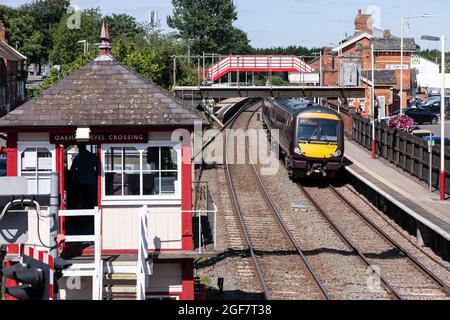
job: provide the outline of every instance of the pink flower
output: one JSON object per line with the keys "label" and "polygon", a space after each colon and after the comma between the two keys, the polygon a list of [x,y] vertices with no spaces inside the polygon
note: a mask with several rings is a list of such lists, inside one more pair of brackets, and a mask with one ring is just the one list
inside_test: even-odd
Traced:
{"label": "pink flower", "polygon": [[415,129],[416,125],[415,121],[411,118],[409,116],[403,115],[396,115],[398,116],[393,116],[389,118],[388,123],[388,127],[391,128],[396,129],[400,131],[407,132],[411,132]]}

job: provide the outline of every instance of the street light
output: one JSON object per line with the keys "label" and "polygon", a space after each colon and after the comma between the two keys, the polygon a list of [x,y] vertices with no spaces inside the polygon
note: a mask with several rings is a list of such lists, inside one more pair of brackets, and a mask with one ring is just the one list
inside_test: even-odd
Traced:
{"label": "street light", "polygon": [[408,20],[416,18],[423,18],[434,17],[434,15],[432,14],[427,14],[427,13],[422,15],[416,16],[412,16],[406,17],[402,16],[401,19],[401,54],[400,75],[400,115],[404,114],[403,113],[403,78],[404,58],[403,59],[404,52],[404,25],[406,20]]}
{"label": "street light", "polygon": [[81,40],[77,42],[79,43],[83,43],[83,47],[84,55],[86,55],[89,49],[89,45],[87,40]]}
{"label": "street light", "polygon": [[441,120],[441,136],[440,167],[440,198],[442,201],[445,200],[445,138],[445,36],[438,37],[432,36],[422,36],[422,40],[433,41],[437,42],[437,40],[441,42],[441,83]]}
{"label": "street light", "polygon": [[357,51],[371,50],[371,72],[372,84],[371,89],[372,87],[371,94],[371,109],[372,117],[371,121],[372,125],[372,159],[376,159],[376,137],[375,116],[375,73],[374,52],[374,48],[373,41],[370,46],[358,46]]}

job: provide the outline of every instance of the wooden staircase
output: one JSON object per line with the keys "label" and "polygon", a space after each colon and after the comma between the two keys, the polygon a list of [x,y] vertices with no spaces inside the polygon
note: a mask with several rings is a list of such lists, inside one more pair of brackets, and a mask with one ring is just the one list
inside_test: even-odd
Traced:
{"label": "wooden staircase", "polygon": [[137,260],[133,261],[122,261],[106,262],[104,267],[103,290],[103,300],[137,300],[137,275],[136,271],[137,265]]}

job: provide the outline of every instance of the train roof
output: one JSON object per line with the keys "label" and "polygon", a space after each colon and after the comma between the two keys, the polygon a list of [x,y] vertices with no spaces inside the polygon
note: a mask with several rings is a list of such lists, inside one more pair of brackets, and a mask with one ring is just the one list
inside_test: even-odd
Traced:
{"label": "train roof", "polygon": [[294,98],[283,98],[279,99],[274,99],[274,102],[286,109],[290,113],[296,116],[303,112],[308,111],[312,111],[324,113],[334,114],[340,116],[337,112],[331,109],[304,99]]}

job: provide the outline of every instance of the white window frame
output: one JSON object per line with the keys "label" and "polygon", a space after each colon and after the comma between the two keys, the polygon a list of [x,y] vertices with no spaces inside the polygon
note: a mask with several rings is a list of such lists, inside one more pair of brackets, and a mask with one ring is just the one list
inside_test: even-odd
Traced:
{"label": "white window frame", "polygon": [[[103,144],[102,147],[101,160],[102,164],[101,168],[102,172],[102,184],[101,188],[102,194],[102,205],[114,205],[145,204],[151,202],[159,201],[164,202],[161,204],[180,204],[182,196],[181,186],[182,186],[182,154],[181,142],[177,141],[158,141],[154,140],[146,144]],[[106,152],[111,148],[130,148],[130,147],[134,148],[140,153],[140,187],[141,195],[135,196],[116,196],[106,195],[105,175],[106,157]],[[143,189],[143,171],[142,164],[143,154],[146,149],[152,147],[173,147],[177,152],[177,167],[178,179],[175,184],[175,194],[148,195],[142,195]]]}
{"label": "white window frame", "polygon": [[35,149],[44,148],[48,150],[51,153],[52,157],[52,171],[50,172],[56,172],[56,152],[55,145],[48,143],[50,142],[42,141],[18,141],[17,146],[18,155],[17,160],[17,176],[22,176],[22,155],[25,150],[31,148]]}

